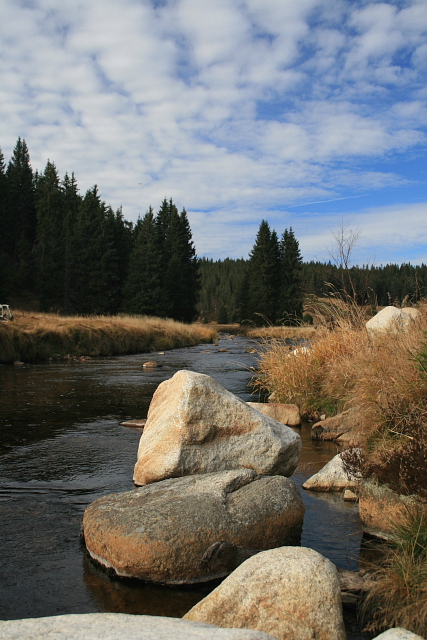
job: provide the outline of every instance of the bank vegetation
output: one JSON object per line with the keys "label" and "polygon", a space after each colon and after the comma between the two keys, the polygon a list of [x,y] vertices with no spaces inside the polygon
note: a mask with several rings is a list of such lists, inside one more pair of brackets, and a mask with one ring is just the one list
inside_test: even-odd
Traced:
{"label": "bank vegetation", "polygon": [[360,413],[362,428],[359,441],[346,452],[348,470],[359,472],[362,477],[389,487],[399,494],[417,496],[416,507],[396,523],[394,540],[387,548],[383,562],[377,567],[376,584],[362,610],[368,631],[377,632],[393,626],[402,626],[427,638],[427,303],[419,303],[420,318],[407,332],[390,333],[370,337],[364,325],[372,313],[368,307],[360,307],[348,299],[344,302],[331,299],[318,301],[316,310],[317,330],[306,348],[301,347],[296,351],[281,339],[268,340],[260,354],[259,370],[255,382],[258,387],[271,394],[279,401],[297,404],[302,412],[313,415],[325,414],[330,417],[351,406]]}
{"label": "bank vegetation", "polygon": [[54,314],[14,311],[15,321],[0,324],[0,362],[4,364],[18,361],[31,362],[79,356],[107,356],[149,352],[156,350],[165,350],[214,341],[216,330],[203,324],[186,324],[169,319],[144,316],[132,316],[128,315],[83,317],[79,316],[62,316]]}

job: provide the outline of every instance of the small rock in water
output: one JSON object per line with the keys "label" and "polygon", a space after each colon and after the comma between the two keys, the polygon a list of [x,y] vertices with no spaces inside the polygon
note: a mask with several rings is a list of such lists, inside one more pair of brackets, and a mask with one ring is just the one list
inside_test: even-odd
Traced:
{"label": "small rock in water", "polygon": [[143,429],[145,425],[147,420],[145,419],[141,419],[143,420],[134,420],[123,422],[120,423],[121,426],[124,426],[132,428],[138,428]]}
{"label": "small rock in water", "polygon": [[303,484],[303,488],[307,490],[324,492],[335,491],[342,491],[346,489],[352,489],[357,488],[360,484],[360,478],[353,476],[349,477],[345,470],[341,454],[338,454],[318,472],[311,477]]}
{"label": "small rock in water", "polygon": [[356,493],[355,493],[349,489],[345,489],[343,497],[344,501],[355,502],[359,501],[358,500],[358,497]]}
{"label": "small rock in water", "polygon": [[157,367],[157,363],[153,361],[148,361],[144,363],[143,362],[143,367],[146,368],[152,368]]}

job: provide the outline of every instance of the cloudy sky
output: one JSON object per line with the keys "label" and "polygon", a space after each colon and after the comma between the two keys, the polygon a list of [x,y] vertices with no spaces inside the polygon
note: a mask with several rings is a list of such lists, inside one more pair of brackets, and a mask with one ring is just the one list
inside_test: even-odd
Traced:
{"label": "cloudy sky", "polygon": [[247,257],[262,218],[280,234],[292,225],[305,260],[327,260],[333,232],[342,224],[361,233],[353,259],[360,263],[427,262],[427,4],[426,0],[37,0],[0,0],[0,144],[7,162],[19,135],[27,140],[33,168],[42,171],[48,158],[56,163],[60,176],[74,171],[82,194],[96,183],[103,199],[115,209],[122,205],[125,218],[134,221],[152,205],[156,210],[165,196],[187,210],[198,254],[215,258]]}

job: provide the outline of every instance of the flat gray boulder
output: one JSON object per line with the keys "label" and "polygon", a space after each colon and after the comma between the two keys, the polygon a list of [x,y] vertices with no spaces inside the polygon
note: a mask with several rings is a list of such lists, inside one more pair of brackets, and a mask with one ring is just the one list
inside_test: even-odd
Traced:
{"label": "flat gray boulder", "polygon": [[311,477],[303,484],[303,488],[312,491],[321,491],[325,492],[334,491],[343,491],[347,489],[354,489],[358,487],[361,479],[353,475],[349,477],[344,469],[341,453],[339,453],[331,460],[318,472]]}
{"label": "flat gray boulder", "polygon": [[[121,576],[168,584],[186,584],[199,583],[226,576],[246,557],[257,551],[289,544],[298,544],[301,535],[304,508],[300,494],[293,481],[282,476],[259,476],[252,470],[247,469],[169,479],[142,487],[129,492],[110,495],[97,500],[86,509],[83,521],[84,540],[91,557],[106,568]],[[219,542],[232,543],[223,547],[224,558],[211,547]]]}
{"label": "flat gray boulder", "polygon": [[221,629],[208,624],[185,621],[181,619],[141,615],[132,615],[117,613],[90,613],[88,614],[73,614],[20,620],[0,621],[0,640],[155,640],[276,640],[271,636],[262,632],[245,629]]}
{"label": "flat gray boulder", "polygon": [[213,624],[223,627],[249,628],[267,632],[283,640],[346,640],[342,611],[340,581],[336,567],[328,560],[312,549],[297,547],[282,547],[260,553],[248,559],[241,565],[213,591],[186,614],[183,619]]}
{"label": "flat gray boulder", "polygon": [[169,478],[234,469],[252,469],[259,474],[291,476],[297,466],[301,448],[301,437],[291,429],[254,409],[221,386],[209,376],[189,371],[178,371],[172,378],[160,384],[153,396],[144,430],[140,440],[137,463],[134,472],[135,485],[144,485]]}

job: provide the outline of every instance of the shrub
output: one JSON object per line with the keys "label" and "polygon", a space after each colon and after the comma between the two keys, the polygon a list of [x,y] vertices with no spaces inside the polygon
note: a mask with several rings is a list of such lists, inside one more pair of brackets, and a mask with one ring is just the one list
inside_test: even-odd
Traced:
{"label": "shrub", "polygon": [[366,626],[365,630],[376,633],[392,627],[403,627],[423,637],[427,637],[427,512],[420,510],[409,511],[399,523],[394,525],[393,530],[394,538],[388,546],[384,558],[374,574],[374,586],[365,599],[361,608],[361,616]]}

